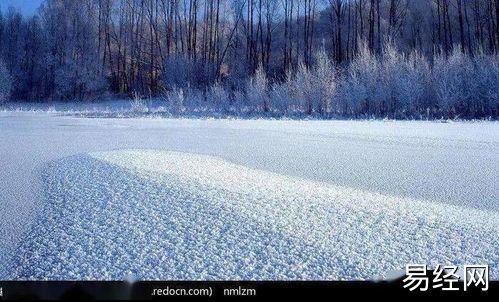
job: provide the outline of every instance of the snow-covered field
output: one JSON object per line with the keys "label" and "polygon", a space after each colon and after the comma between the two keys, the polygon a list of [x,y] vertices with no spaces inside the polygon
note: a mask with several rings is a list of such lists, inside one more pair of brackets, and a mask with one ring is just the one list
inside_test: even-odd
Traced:
{"label": "snow-covered field", "polygon": [[385,278],[400,272],[407,263],[444,264],[490,264],[492,278],[499,279],[499,124],[495,122],[471,122],[313,121],[144,119],[79,118],[48,113],[7,112],[0,112],[0,279],[328,279],[370,279]]}

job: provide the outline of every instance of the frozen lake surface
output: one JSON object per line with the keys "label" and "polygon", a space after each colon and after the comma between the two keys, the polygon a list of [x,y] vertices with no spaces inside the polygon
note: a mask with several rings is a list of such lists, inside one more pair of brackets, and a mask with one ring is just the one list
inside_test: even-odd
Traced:
{"label": "frozen lake surface", "polygon": [[325,121],[136,119],[78,118],[47,113],[2,112],[0,118],[0,279],[370,279],[388,276],[408,263],[443,264],[490,264],[492,278],[499,279],[499,181],[499,124],[495,122]]}

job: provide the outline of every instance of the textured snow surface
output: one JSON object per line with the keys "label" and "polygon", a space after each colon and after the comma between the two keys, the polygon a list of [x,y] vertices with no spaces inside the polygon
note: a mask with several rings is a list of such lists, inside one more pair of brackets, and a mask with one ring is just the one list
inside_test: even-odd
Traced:
{"label": "textured snow surface", "polygon": [[402,269],[406,263],[447,264],[481,263],[491,265],[492,277],[497,277],[499,258],[499,213],[404,198],[399,198],[252,169],[210,156],[162,151],[132,150],[94,153],[70,157],[50,163],[43,172],[47,206],[20,248],[24,252],[16,256],[11,277],[17,279],[121,279],[129,277],[141,279],[372,279]]}
{"label": "textured snow surface", "polygon": [[[296,278],[328,278],[374,278],[386,276],[391,270],[402,270],[407,261],[478,264],[485,262],[491,265],[491,277],[498,279],[497,241],[497,215],[499,211],[499,122],[327,121],[217,120],[77,118],[49,113],[0,112],[0,279],[45,278],[71,279],[80,276],[96,279],[125,278],[163,278],[168,275],[203,278],[201,272],[241,278]],[[230,248],[217,254],[224,262],[211,261],[215,251],[222,251],[224,245]],[[259,266],[266,262],[283,264],[269,267],[266,274]],[[264,237],[261,250],[255,251],[254,239]],[[223,240],[214,240],[211,233],[218,232],[226,235]],[[161,234],[168,233],[181,243],[172,243]],[[312,214],[299,210],[301,203],[310,210]],[[183,230],[184,237],[174,230]]]}

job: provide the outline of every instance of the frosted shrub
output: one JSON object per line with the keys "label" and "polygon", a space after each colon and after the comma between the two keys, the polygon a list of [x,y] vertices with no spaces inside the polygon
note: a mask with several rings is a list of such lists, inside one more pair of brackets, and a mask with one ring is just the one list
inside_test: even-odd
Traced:
{"label": "frosted shrub", "polygon": [[182,88],[176,88],[176,87],[171,90],[166,92],[165,97],[166,100],[168,104],[168,107],[175,112],[178,112],[183,110],[185,102],[185,98],[184,89]]}
{"label": "frosted shrub", "polygon": [[0,61],[0,104],[4,103],[9,97],[10,96],[11,86],[11,78],[7,69],[4,64]]}
{"label": "frosted shrub", "polygon": [[284,113],[288,110],[288,106],[292,93],[288,81],[283,83],[276,83],[271,87],[269,100],[271,111]]}
{"label": "frosted shrub", "polygon": [[143,99],[138,93],[134,93],[134,98],[130,101],[131,109],[133,112],[140,113],[145,113],[149,111],[149,108],[147,104],[146,100]]}
{"label": "frosted shrub", "polygon": [[232,101],[232,107],[235,109],[231,111],[236,111],[236,109],[242,111],[246,111],[247,109],[246,107],[245,109],[246,103],[246,97],[244,91],[241,91],[237,90],[233,92]]}
{"label": "frosted shrub", "polygon": [[225,89],[221,84],[220,82],[216,82],[213,86],[211,86],[208,92],[207,96],[207,100],[210,105],[213,106],[218,109],[226,109],[228,108],[230,104],[230,100],[229,95]]}
{"label": "frosted shrub", "polygon": [[266,112],[269,111],[268,100],[268,81],[262,66],[260,65],[256,71],[255,74],[248,82],[246,90],[246,97],[249,105],[257,110],[262,110]]}
{"label": "frosted shrub", "polygon": [[184,90],[184,109],[187,108],[196,108],[204,110],[208,109],[206,97],[206,93],[199,89],[195,89],[189,88]]}

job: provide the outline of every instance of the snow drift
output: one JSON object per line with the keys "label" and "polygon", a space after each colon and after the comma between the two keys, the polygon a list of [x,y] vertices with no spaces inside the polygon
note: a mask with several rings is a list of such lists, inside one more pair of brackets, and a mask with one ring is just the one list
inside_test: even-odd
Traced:
{"label": "snow drift", "polygon": [[163,151],[132,150],[91,153],[64,158],[50,163],[43,171],[45,206],[27,238],[23,240],[12,260],[8,279],[106,279],[187,279],[192,280],[233,279],[268,280],[306,279],[310,280],[369,279],[388,276],[391,272],[402,270],[407,263],[442,264],[490,264],[491,278],[499,279],[499,216],[497,212],[376,193],[249,168],[211,156]]}

